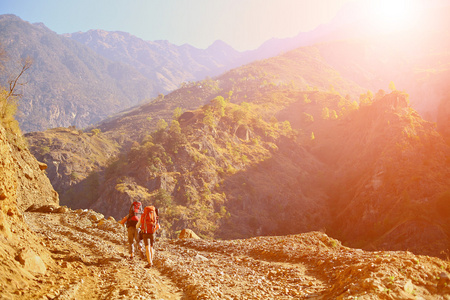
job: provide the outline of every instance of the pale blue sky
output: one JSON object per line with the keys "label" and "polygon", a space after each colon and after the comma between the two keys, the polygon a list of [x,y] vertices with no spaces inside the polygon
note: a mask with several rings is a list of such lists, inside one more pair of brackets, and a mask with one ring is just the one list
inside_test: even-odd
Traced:
{"label": "pale blue sky", "polygon": [[97,29],[128,32],[145,40],[167,40],[173,44],[180,45],[187,43],[198,48],[206,48],[216,40],[222,40],[237,50],[241,51],[254,49],[270,38],[283,38],[295,36],[300,32],[309,31],[324,23],[329,23],[342,6],[355,0],[75,0],[0,0],[0,14],[12,13],[31,23],[42,22],[50,29],[60,34]]}

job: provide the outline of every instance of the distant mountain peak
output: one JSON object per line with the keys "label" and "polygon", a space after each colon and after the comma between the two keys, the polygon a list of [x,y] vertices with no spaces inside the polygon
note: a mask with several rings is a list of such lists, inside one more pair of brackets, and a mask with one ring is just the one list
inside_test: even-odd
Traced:
{"label": "distant mountain peak", "polygon": [[207,49],[207,50],[218,51],[216,50],[225,51],[236,51],[235,49],[223,41],[221,40],[215,40]]}

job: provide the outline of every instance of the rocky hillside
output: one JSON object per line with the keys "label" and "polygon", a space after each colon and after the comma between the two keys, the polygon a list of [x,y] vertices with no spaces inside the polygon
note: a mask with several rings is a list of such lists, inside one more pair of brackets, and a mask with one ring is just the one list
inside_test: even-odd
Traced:
{"label": "rocky hillside", "polygon": [[[70,126],[70,128],[57,128],[48,130],[44,132],[38,132],[25,134],[26,139],[30,145],[30,149],[35,155],[38,160],[46,163],[47,167],[46,171],[47,175],[51,180],[53,186],[60,196],[61,204],[65,204],[65,199],[75,197],[79,190],[83,190],[88,199],[78,199],[76,206],[72,207],[82,207],[99,194],[96,190],[98,186],[95,182],[99,180],[98,173],[119,154],[119,147],[117,143],[113,142],[106,137],[97,128],[87,133]],[[88,185],[76,186],[82,180],[90,181]]]}
{"label": "rocky hillside", "polygon": [[[145,262],[142,255],[130,260],[127,249],[123,227],[112,217],[105,219],[104,215],[91,210],[71,210],[58,205],[58,199],[43,172],[44,165],[38,163],[21,144],[19,140],[14,140],[4,128],[0,126],[0,155],[1,159],[0,178],[0,271],[0,285],[4,299],[107,299],[125,297],[152,299],[265,299],[355,299],[446,299],[450,298],[449,279],[450,266],[447,261],[425,256],[417,256],[405,251],[392,252],[388,251],[367,252],[342,246],[340,242],[320,232],[283,236],[262,237],[234,240],[201,240],[186,229],[179,235],[185,239],[166,239],[158,235],[156,246],[155,265],[150,269],[144,268]],[[184,114],[183,122],[194,122],[195,116]],[[23,212],[24,200],[28,197],[32,205]],[[235,130],[242,139],[248,130],[244,131]]]}
{"label": "rocky hillside", "polygon": [[126,65],[108,60],[88,48],[68,38],[59,35],[47,28],[42,24],[31,24],[11,15],[2,15],[0,19],[0,46],[6,53],[8,57],[4,71],[0,76],[1,84],[7,86],[8,76],[16,75],[18,62],[23,58],[30,57],[34,63],[20,83],[25,83],[18,92],[23,95],[17,117],[23,131],[38,131],[53,127],[74,125],[80,127],[97,122],[111,114],[136,104],[143,99],[152,97],[154,88],[151,82],[134,69]]}
{"label": "rocky hillside", "polygon": [[[449,279],[450,266],[447,261],[425,256],[417,256],[407,252],[391,252],[385,251],[367,252],[342,246],[340,242],[320,232],[313,232],[297,235],[265,237],[224,241],[195,239],[195,233],[179,235],[189,239],[169,239],[158,237],[156,245],[155,266],[150,269],[143,268],[146,263],[142,255],[130,260],[125,240],[123,227],[111,217],[107,219],[101,214],[91,210],[72,210],[59,206],[57,197],[50,200],[46,193],[56,195],[43,174],[43,165],[34,160],[26,148],[19,148],[17,141],[10,140],[7,131],[0,126],[0,154],[2,165],[0,172],[0,238],[2,242],[0,248],[0,285],[3,298],[22,299],[100,299],[126,297],[153,299],[259,299],[263,298],[304,299],[356,299],[446,299],[450,298]],[[34,202],[24,213],[22,209],[26,196],[31,196]],[[34,195],[35,191],[41,192],[39,198]],[[192,122],[192,116],[184,122]]]}
{"label": "rocky hillside", "polygon": [[206,49],[198,49],[187,44],[180,46],[174,45],[167,41],[145,41],[128,33],[122,32],[110,32],[102,30],[91,30],[87,32],[80,32],[64,35],[83,44],[109,60],[126,64],[133,67],[143,75],[154,83],[157,92],[165,94],[176,89],[184,82],[201,80],[208,76],[216,76],[230,69],[239,65],[242,55],[241,53],[235,50],[223,42],[217,41]]}
{"label": "rocky hillside", "polygon": [[449,242],[447,222],[448,214],[444,208],[450,199],[448,196],[450,180],[450,149],[436,129],[436,124],[425,121],[409,106],[406,94],[396,91],[385,96],[377,95],[370,105],[361,107],[331,130],[327,128],[315,128],[316,145],[310,151],[329,166],[326,172],[329,199],[333,217],[333,225],[329,227],[330,233],[354,246],[363,247],[367,249],[407,249],[420,253],[437,255],[439,251],[446,251]]}
{"label": "rocky hillside", "polygon": [[[63,211],[56,212],[51,206],[44,206],[24,214],[26,223],[33,235],[35,242],[45,246],[45,252],[50,254],[41,272],[33,272],[2,280],[2,297],[18,299],[106,299],[128,297],[139,299],[359,299],[450,299],[450,291],[448,287],[450,267],[447,261],[425,256],[417,256],[405,251],[385,251],[369,252],[345,247],[338,241],[320,232],[313,232],[297,235],[265,237],[224,241],[218,240],[204,240],[192,238],[174,239],[156,238],[154,267],[146,269],[144,259],[140,255],[131,260],[125,246],[123,228],[112,218],[104,219],[102,215],[91,210]],[[12,259],[12,268],[19,263]],[[14,270],[4,268],[6,273]]]}
{"label": "rocky hillside", "polygon": [[35,274],[45,275],[48,266],[52,265],[50,254],[26,224],[23,212],[28,208],[36,204],[58,205],[59,199],[44,172],[45,165],[36,161],[27,148],[23,144],[22,138],[6,130],[0,125],[0,229],[0,254],[1,258],[0,267],[0,284],[3,298],[7,290],[16,290],[35,278]]}
{"label": "rocky hillside", "polygon": [[47,165],[38,161],[30,152],[23,141],[22,137],[16,134],[12,134],[0,126],[0,135],[2,164],[0,182],[0,196],[4,205],[1,210],[11,216],[17,216],[22,212],[35,203],[46,204],[59,204],[59,199],[58,195],[54,190],[45,172]]}
{"label": "rocky hillside", "polygon": [[159,94],[165,94],[177,88],[184,82],[201,80],[208,76],[217,75],[250,60],[242,60],[242,54],[219,40],[206,49],[198,49],[188,45],[177,46],[165,41],[144,41],[125,32],[108,32],[96,29],[85,33],[80,32],[67,35],[58,35],[43,24],[31,24],[13,15],[1,15],[0,20],[0,48],[5,51],[9,59],[9,63],[5,64],[5,72],[0,75],[0,84],[7,86],[8,76],[16,73],[17,62],[26,57],[30,57],[34,61],[20,92],[23,96],[17,117],[23,131],[28,132],[63,126],[74,126],[81,128],[94,124],[115,113],[134,106],[143,101],[151,99]]}
{"label": "rocky hillside", "polygon": [[[191,227],[202,237],[238,238],[260,235],[281,235],[325,229],[349,245],[371,249],[410,249],[420,254],[439,255],[448,248],[448,231],[445,221],[448,215],[442,208],[447,204],[449,147],[433,125],[423,120],[409,104],[408,95],[398,91],[387,94],[381,89],[374,95],[371,91],[361,93],[357,102],[353,94],[342,94],[359,86],[343,77],[327,62],[320,47],[307,47],[230,71],[219,77],[189,84],[165,96],[106,120],[98,125],[104,137],[122,145],[121,154],[94,176],[81,176],[77,182],[65,181],[76,193],[61,192],[63,203],[74,208],[90,208],[118,219],[133,199],[156,204],[164,211],[164,235],[174,237],[182,228]],[[404,232],[418,232],[424,239],[410,239]],[[48,158],[42,159],[50,165]],[[352,226],[359,222],[361,227]]]}

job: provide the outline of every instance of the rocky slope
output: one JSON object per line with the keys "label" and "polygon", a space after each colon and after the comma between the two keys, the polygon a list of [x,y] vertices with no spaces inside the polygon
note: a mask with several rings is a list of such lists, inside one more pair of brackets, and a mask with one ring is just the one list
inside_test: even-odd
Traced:
{"label": "rocky slope", "polygon": [[0,283],[3,297],[7,297],[4,291],[11,289],[17,289],[33,279],[36,274],[45,274],[47,267],[53,265],[48,252],[37,237],[31,232],[25,222],[23,211],[36,203],[58,205],[58,195],[53,189],[43,170],[45,165],[38,163],[23,144],[21,137],[11,135],[0,125],[0,229]]}
{"label": "rocky slope", "polygon": [[156,244],[155,266],[149,269],[144,268],[146,261],[141,257],[129,258],[124,240],[124,229],[112,218],[105,220],[102,215],[90,210],[67,211],[56,213],[48,205],[23,214],[27,224],[50,254],[51,260],[45,272],[36,274],[23,281],[21,285],[14,285],[9,281],[2,281],[2,297],[18,299],[105,299],[117,298],[152,299],[423,299],[450,299],[449,278],[450,267],[447,261],[425,256],[418,256],[402,251],[395,252],[389,251],[368,252],[342,246],[340,242],[320,232],[312,232],[299,235],[264,237],[236,240],[167,239],[158,238]]}
{"label": "rocky slope", "polygon": [[87,47],[68,38],[59,35],[49,29],[42,24],[30,24],[13,15],[1,15],[0,20],[0,46],[6,53],[8,59],[5,65],[4,71],[0,74],[0,81],[3,86],[8,86],[8,77],[17,74],[17,65],[20,60],[26,57],[30,57],[34,63],[22,79],[20,88],[17,92],[23,95],[17,118],[24,132],[37,131],[60,126],[71,126],[84,127],[90,124],[97,122],[111,114],[136,104],[143,99],[152,97],[154,88],[151,82],[134,69],[122,63],[113,62],[97,54]]}
{"label": "rocky slope", "polygon": [[[448,213],[441,208],[449,200],[446,196],[450,182],[450,149],[436,129],[436,125],[423,120],[408,104],[406,94],[397,91],[385,96],[376,98],[370,106],[362,107],[350,117],[346,124],[341,122],[332,132],[326,141],[311,150],[330,164],[329,181],[330,206],[334,216],[334,223],[330,228],[335,236],[352,244],[374,249],[408,249],[417,253],[436,255],[448,248],[449,234],[447,223]],[[320,140],[322,132],[316,131],[316,138]]]}
{"label": "rocky slope", "polygon": [[[42,173],[37,162],[30,159],[27,165],[17,159],[17,152],[25,158],[26,149],[19,150],[6,136],[5,130],[0,127],[0,153],[1,157],[0,182],[1,194],[0,229],[0,277],[1,299],[107,299],[124,297],[142,299],[378,299],[450,299],[449,280],[450,265],[445,261],[436,258],[414,255],[408,252],[391,252],[385,251],[367,252],[342,246],[340,242],[320,232],[312,232],[299,235],[264,237],[226,241],[192,239],[182,240],[158,238],[156,245],[155,267],[144,269],[146,263],[141,256],[130,260],[125,241],[124,228],[113,218],[105,219],[103,215],[91,210],[72,210],[58,206],[57,198],[44,204],[46,197],[34,198],[34,204],[23,213],[19,208],[23,203],[17,200],[20,194],[27,195],[35,189],[54,193],[46,180],[36,180]],[[22,176],[18,169],[30,168],[27,174],[32,176]],[[27,186],[28,177],[33,178],[35,186]],[[16,189],[20,185],[24,185],[27,189]]]}
{"label": "rocky slope", "polygon": [[230,69],[239,65],[242,54],[229,46],[223,42],[218,41],[206,49],[198,49],[187,44],[180,46],[174,45],[167,41],[145,41],[128,33],[122,32],[110,32],[102,30],[91,30],[87,32],[80,32],[64,35],[83,44],[84,44],[102,56],[113,61],[120,62],[132,66],[147,78],[151,80],[157,88],[158,92],[165,94],[178,88],[182,82],[195,81],[200,80],[208,76],[216,76]]}
{"label": "rocky slope", "polygon": [[16,215],[18,211],[22,212],[35,203],[46,204],[59,204],[59,197],[53,188],[48,178],[45,173],[47,166],[45,163],[38,162],[26,146],[22,137],[15,134],[11,135],[0,125],[1,158],[2,157],[0,185],[0,196],[4,203],[10,203],[6,206],[2,208],[3,211]]}
{"label": "rocky slope", "polygon": [[[174,237],[179,230],[190,226],[202,237],[238,238],[259,235],[282,235],[323,229],[350,245],[367,249],[401,250],[408,249],[417,253],[444,257],[449,244],[446,207],[449,178],[449,148],[431,123],[425,121],[409,106],[406,93],[396,91],[386,95],[381,91],[374,96],[368,93],[358,109],[352,102],[336,93],[296,90],[286,85],[268,85],[263,88],[242,90],[239,85],[232,86],[234,92],[228,101],[238,102],[243,98],[249,101],[238,104],[220,102],[220,95],[198,110],[187,112],[155,131],[149,133],[143,125],[139,130],[130,131],[144,122],[150,108],[159,105],[174,105],[169,102],[186,94],[195,98],[198,85],[188,86],[157,102],[142,106],[102,125],[117,139],[121,130],[129,133],[126,138],[137,138],[119,157],[93,179],[81,181],[79,192],[65,203],[70,206],[91,208],[108,216],[120,218],[133,199],[139,199],[147,204],[154,203],[166,213],[164,236]],[[246,81],[246,86],[253,85],[260,86],[267,76]],[[91,194],[93,183],[97,188],[95,198]],[[207,98],[218,95],[210,91]],[[225,79],[219,86],[227,87]]]}
{"label": "rocky slope", "polygon": [[[40,161],[47,165],[46,172],[48,177],[51,181],[54,188],[59,193],[62,205],[64,205],[77,195],[82,190],[90,190],[88,199],[78,199],[77,203],[78,207],[82,207],[94,197],[97,193],[98,184],[96,183],[99,179],[97,174],[102,171],[107,164],[119,153],[119,145],[109,139],[99,130],[93,130],[89,132],[85,132],[72,128],[56,128],[48,130],[44,132],[37,132],[25,134],[25,137],[30,145],[30,150],[35,156]],[[83,180],[88,182],[88,184],[78,184]]]}

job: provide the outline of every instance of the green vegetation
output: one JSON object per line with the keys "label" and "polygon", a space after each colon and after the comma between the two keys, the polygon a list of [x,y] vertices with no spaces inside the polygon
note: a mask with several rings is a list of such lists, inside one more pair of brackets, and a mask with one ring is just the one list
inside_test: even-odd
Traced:
{"label": "green vegetation", "polygon": [[[418,204],[425,199],[429,209],[419,213],[428,222],[439,208],[445,206],[447,199],[435,196],[447,189],[441,178],[450,178],[447,170],[443,166],[448,160],[441,142],[430,125],[425,123],[407,104],[407,95],[397,91],[387,94],[381,90],[374,94],[345,79],[325,61],[321,47],[308,47],[232,70],[219,77],[198,82],[184,82],[180,89],[125,112],[100,124],[98,133],[85,139],[86,134],[68,130],[75,136],[71,142],[56,139],[39,145],[41,154],[51,162],[55,149],[74,149],[73,142],[116,141],[123,147],[120,154],[114,153],[95,167],[99,176],[86,178],[87,172],[74,168],[79,186],[72,186],[72,195],[61,193],[64,199],[76,200],[75,194],[92,204],[99,197],[120,203],[139,198],[158,206],[162,212],[163,227],[167,236],[174,237],[181,229],[190,228],[204,238],[228,238],[295,233],[323,228],[344,239],[358,239],[361,245],[368,243],[396,226],[420,221],[408,219],[418,215]],[[371,218],[359,219],[367,206],[371,208]],[[365,229],[354,229],[355,222],[362,222]],[[81,187],[89,191],[87,195],[77,193]],[[440,159],[430,159],[430,152]],[[448,214],[443,210],[440,221]],[[76,162],[78,168],[85,162]],[[348,205],[350,200],[358,205]]]}

